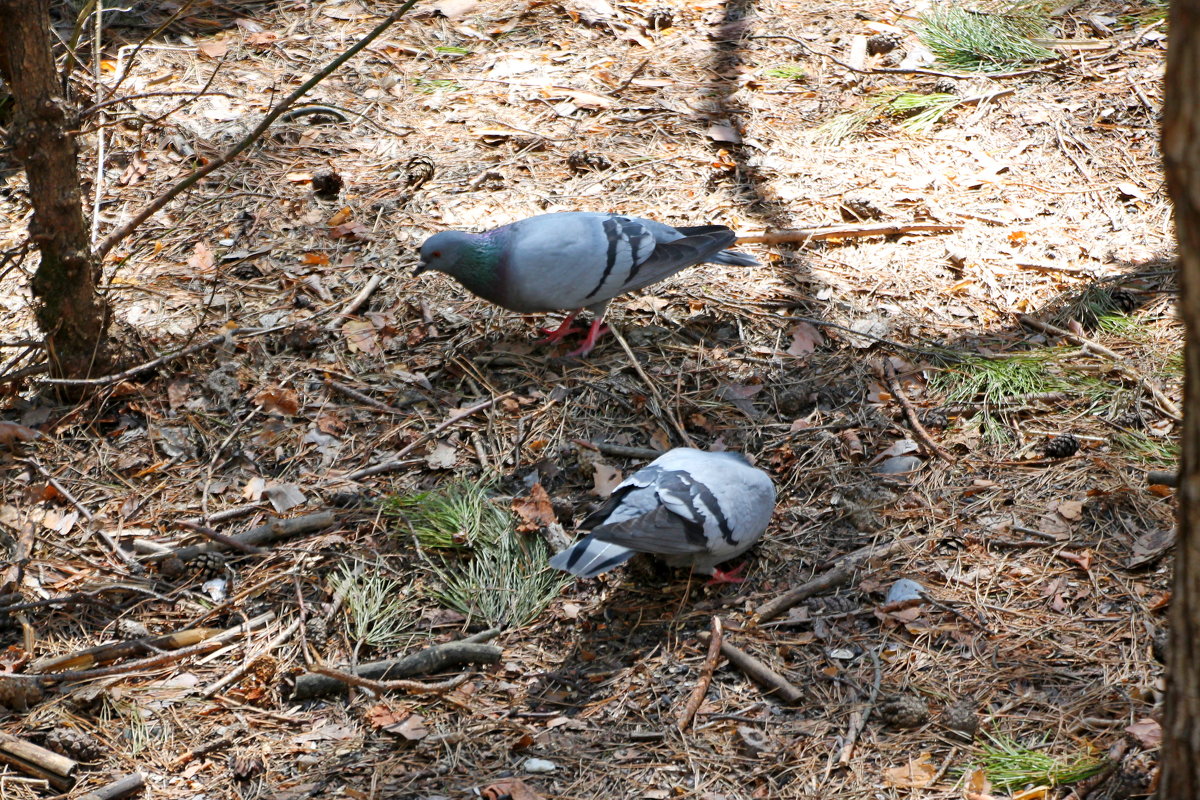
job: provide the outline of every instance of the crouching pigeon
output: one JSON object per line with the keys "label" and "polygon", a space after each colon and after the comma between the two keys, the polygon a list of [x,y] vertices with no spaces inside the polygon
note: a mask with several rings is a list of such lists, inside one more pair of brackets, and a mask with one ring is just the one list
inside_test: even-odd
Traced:
{"label": "crouching pigeon", "polygon": [[771,518],[775,502],[775,489],[767,473],[748,464],[738,453],[709,452],[679,447],[666,453],[619,484],[604,505],[580,523],[592,532],[550,559],[550,566],[589,579],[628,560],[637,552],[654,554],[673,566],[690,566],[694,572],[713,575],[713,583],[739,583],[741,567],[726,573],[714,567],[745,552],[762,536]]}
{"label": "crouching pigeon", "polygon": [[736,234],[726,226],[673,227],[653,220],[596,212],[560,212],[535,216],[477,234],[455,231],[437,232],[422,244],[416,275],[428,270],[445,272],[481,298],[520,313],[568,310],[570,315],[542,341],[553,342],[583,330],[572,326],[575,316],[586,307],[594,316],[583,345],[569,355],[585,355],[592,350],[598,337],[608,329],[601,324],[611,298],[655,283],[691,265],[707,262],[750,267],[759,263],[748,255],[725,249],[736,241]]}

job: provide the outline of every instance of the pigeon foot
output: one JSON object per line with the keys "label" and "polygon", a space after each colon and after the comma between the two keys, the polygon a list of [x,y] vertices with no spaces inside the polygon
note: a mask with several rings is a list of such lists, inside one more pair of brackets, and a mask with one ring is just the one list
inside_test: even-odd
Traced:
{"label": "pigeon foot", "polygon": [[602,323],[602,319],[597,319],[592,322],[582,346],[567,354],[568,357],[583,357],[590,353],[595,346],[597,339],[602,335],[609,332],[610,328]]}
{"label": "pigeon foot", "polygon": [[718,569],[714,569],[711,579],[705,584],[710,586],[714,585],[729,584],[740,584],[744,582],[745,578],[740,576],[746,565],[745,561],[729,571],[723,571]]}

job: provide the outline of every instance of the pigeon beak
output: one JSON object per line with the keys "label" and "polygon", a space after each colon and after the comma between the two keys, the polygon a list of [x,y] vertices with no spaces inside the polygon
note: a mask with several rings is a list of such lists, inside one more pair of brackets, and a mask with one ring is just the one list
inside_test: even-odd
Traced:
{"label": "pigeon beak", "polygon": [[418,264],[413,273],[414,276],[417,276],[429,270],[430,268],[428,264],[422,261],[418,263]]}

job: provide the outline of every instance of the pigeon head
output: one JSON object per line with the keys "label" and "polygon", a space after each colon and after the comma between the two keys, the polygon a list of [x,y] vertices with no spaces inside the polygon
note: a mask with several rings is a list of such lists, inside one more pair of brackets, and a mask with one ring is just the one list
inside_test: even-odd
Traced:
{"label": "pigeon head", "polygon": [[460,277],[465,272],[474,272],[481,257],[478,246],[478,236],[460,231],[444,231],[429,237],[420,247],[420,261],[414,273],[418,275],[430,270],[443,272],[454,277]]}

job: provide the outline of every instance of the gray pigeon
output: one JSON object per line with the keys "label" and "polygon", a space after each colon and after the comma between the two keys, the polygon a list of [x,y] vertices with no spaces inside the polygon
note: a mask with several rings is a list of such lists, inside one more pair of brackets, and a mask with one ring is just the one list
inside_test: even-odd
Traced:
{"label": "gray pigeon", "polygon": [[637,552],[651,553],[673,566],[690,566],[694,572],[713,575],[713,582],[742,582],[737,576],[742,567],[723,573],[714,566],[735,557],[750,548],[761,537],[770,520],[775,504],[775,489],[767,473],[748,464],[740,454],[675,447],[619,484],[604,505],[584,520],[579,527],[592,529],[590,533],[550,559],[551,566],[581,577],[591,578],[629,560]]}
{"label": "gray pigeon", "polygon": [[440,232],[426,239],[420,250],[420,260],[415,275],[431,269],[449,274],[475,295],[518,313],[571,311],[564,321],[542,341],[555,342],[582,329],[571,327],[576,315],[586,307],[594,317],[582,346],[569,355],[587,355],[605,329],[601,323],[611,298],[655,283],[687,267],[704,262],[753,267],[759,263],[750,256],[725,249],[736,241],[736,234],[725,226],[674,227],[651,220],[599,212],[560,212],[535,216],[477,234],[455,231]]}

